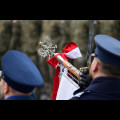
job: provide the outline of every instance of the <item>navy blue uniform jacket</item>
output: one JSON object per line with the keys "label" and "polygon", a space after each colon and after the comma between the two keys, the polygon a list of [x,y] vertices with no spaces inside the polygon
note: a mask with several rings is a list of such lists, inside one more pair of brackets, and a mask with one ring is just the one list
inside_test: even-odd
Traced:
{"label": "navy blue uniform jacket", "polygon": [[4,100],[37,100],[35,94],[33,92],[32,95],[14,95],[7,98]]}
{"label": "navy blue uniform jacket", "polygon": [[84,90],[82,91],[78,90],[74,92],[74,94],[73,98],[69,99],[72,100],[120,100],[120,79],[113,78],[107,77],[98,77],[93,80],[92,81],[90,85]]}

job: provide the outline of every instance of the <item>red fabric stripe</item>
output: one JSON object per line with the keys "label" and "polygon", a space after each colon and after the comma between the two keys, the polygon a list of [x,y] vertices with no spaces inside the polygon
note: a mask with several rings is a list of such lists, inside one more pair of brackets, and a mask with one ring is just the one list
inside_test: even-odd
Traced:
{"label": "red fabric stripe", "polygon": [[71,41],[63,48],[62,52],[65,53],[67,53],[78,47],[79,46],[75,45],[77,44]]}
{"label": "red fabric stripe", "polygon": [[59,77],[60,67],[57,67],[55,72],[53,84],[53,89],[52,96],[52,100],[56,100],[57,93],[59,86]]}
{"label": "red fabric stripe", "polygon": [[47,62],[49,64],[54,67],[56,67],[59,63],[55,57],[51,57]]}

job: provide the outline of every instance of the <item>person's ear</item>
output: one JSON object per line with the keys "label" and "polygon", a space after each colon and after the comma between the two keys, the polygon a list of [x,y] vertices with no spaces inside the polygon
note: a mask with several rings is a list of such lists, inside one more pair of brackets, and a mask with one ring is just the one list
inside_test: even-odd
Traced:
{"label": "person's ear", "polygon": [[9,87],[7,83],[5,81],[4,88],[4,92],[6,95],[9,91]]}
{"label": "person's ear", "polygon": [[99,64],[96,60],[94,67],[93,68],[93,72],[99,71],[98,70],[98,66]]}

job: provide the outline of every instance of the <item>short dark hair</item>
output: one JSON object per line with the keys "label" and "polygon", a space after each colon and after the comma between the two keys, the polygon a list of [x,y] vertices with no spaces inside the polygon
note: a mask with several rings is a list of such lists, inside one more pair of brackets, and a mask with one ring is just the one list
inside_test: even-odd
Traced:
{"label": "short dark hair", "polygon": [[118,78],[120,78],[120,66],[118,66],[106,63],[97,58],[97,59],[99,62],[101,66],[101,71],[108,76]]}

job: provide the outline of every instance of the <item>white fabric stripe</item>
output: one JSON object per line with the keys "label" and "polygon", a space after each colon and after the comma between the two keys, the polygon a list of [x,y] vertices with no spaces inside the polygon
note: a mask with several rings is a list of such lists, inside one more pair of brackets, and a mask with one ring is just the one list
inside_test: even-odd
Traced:
{"label": "white fabric stripe", "polygon": [[78,47],[76,48],[71,51],[67,53],[64,54],[69,58],[73,59],[77,58],[82,57],[82,55]]}

